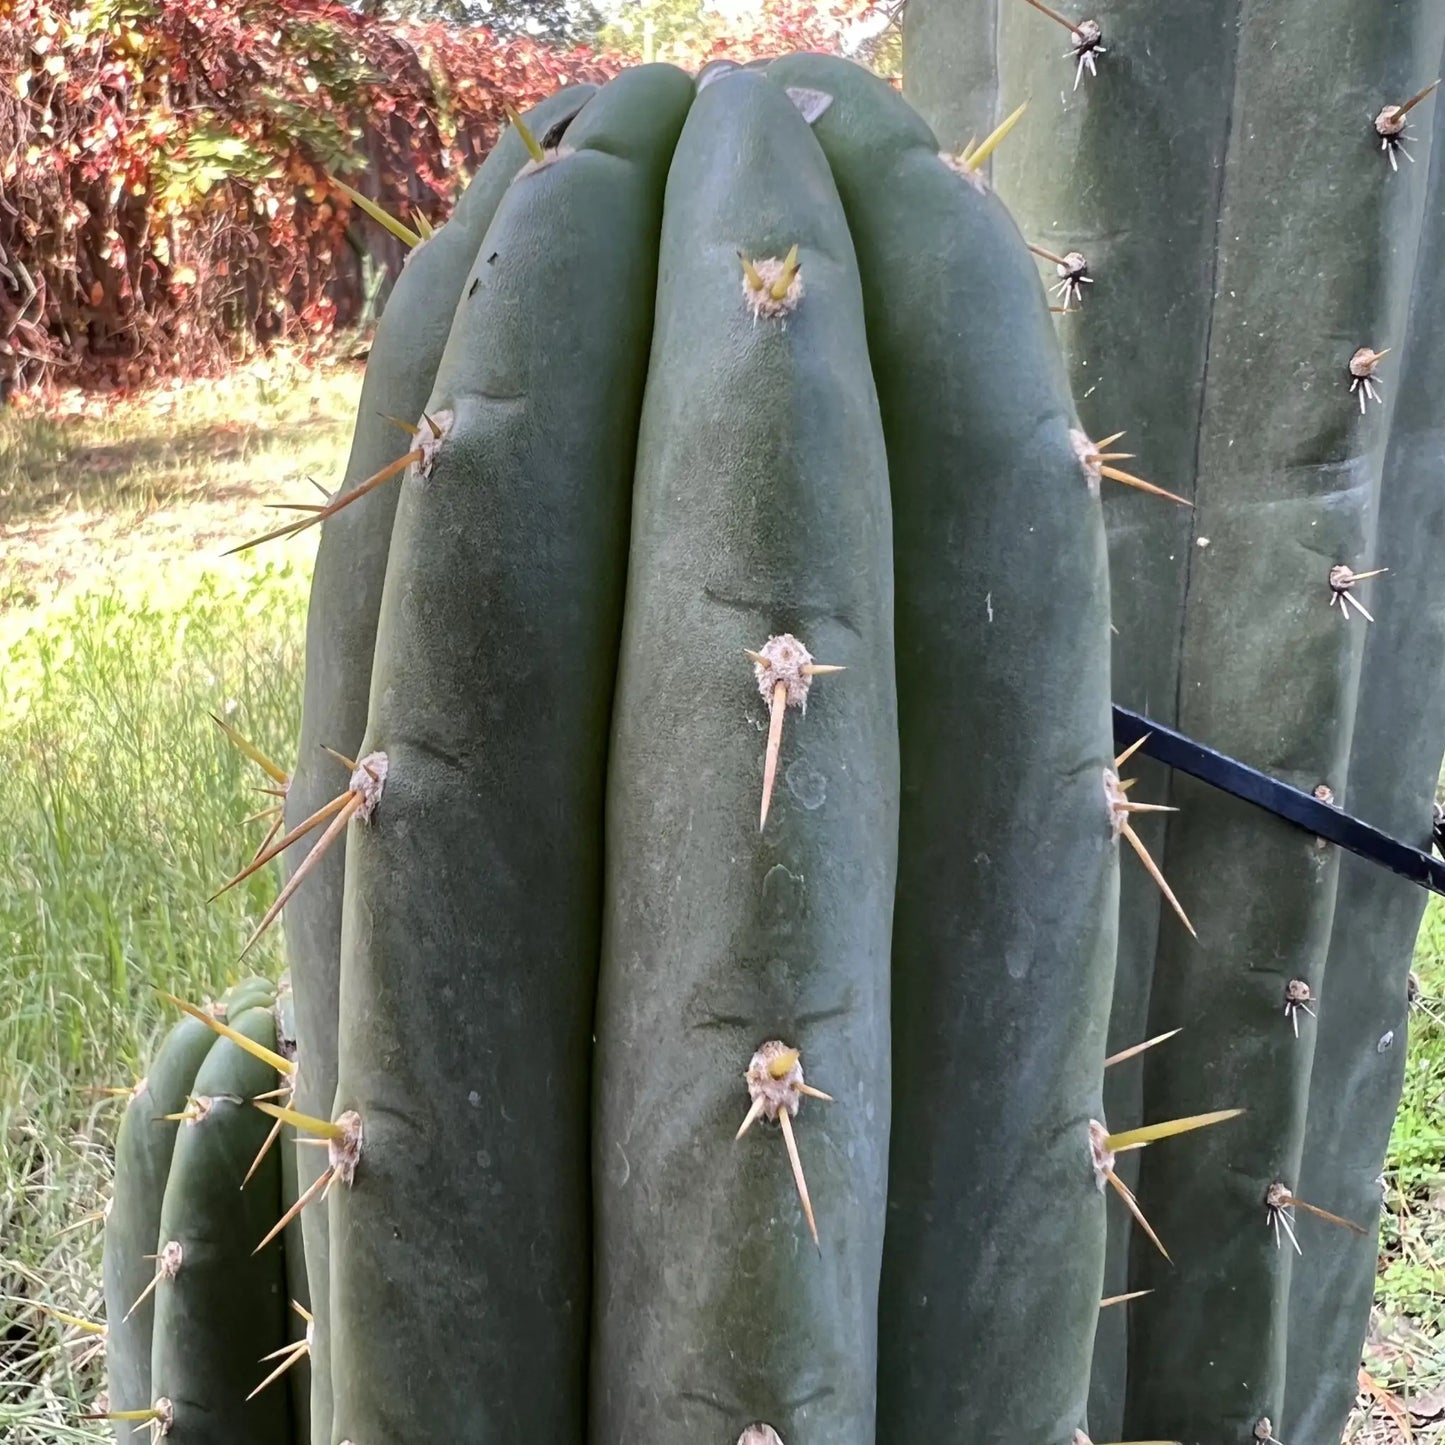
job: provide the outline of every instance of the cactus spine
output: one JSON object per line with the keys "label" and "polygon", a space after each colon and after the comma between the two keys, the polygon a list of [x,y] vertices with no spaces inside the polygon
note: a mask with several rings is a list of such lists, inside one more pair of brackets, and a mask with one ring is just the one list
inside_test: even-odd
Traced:
{"label": "cactus spine", "polygon": [[[1024,92],[1040,96],[993,168],[993,180],[1032,242],[1059,261],[1060,331],[1084,417],[1127,427],[1152,467],[1195,504],[1170,513],[1121,494],[1105,503],[1114,577],[1115,697],[1286,780],[1351,801],[1349,762],[1366,629],[1350,574],[1398,564],[1375,539],[1394,388],[1379,407],[1378,353],[1403,343],[1427,168],[1399,164],[1397,141],[1428,147],[1428,129],[1385,107],[1424,97],[1445,26],[1439,6],[1408,2],[1366,14],[1346,0],[1260,5],[1224,0],[1169,11],[1140,0],[1108,0],[1090,14],[1069,6],[1064,31],[1024,0],[911,0],[905,45],[909,95],[958,145],[966,123],[945,79],[971,73],[992,52],[999,109]],[[1331,1009],[1326,957],[1336,912],[1337,855],[1179,777],[1168,799],[1183,810],[1154,834],[1200,936],[1190,938],[1133,879],[1124,894],[1111,1043],[1183,1025],[1182,1037],[1114,1080],[1120,1106],[1155,1116],[1195,1103],[1199,1078],[1213,1077],[1250,1109],[1248,1119],[1185,1154],[1160,1151],[1142,1160],[1141,1203],[1165,1240],[1190,1241],[1167,1270],[1144,1239],[1112,1239],[1109,1289],[1154,1288],[1128,1315],[1111,1315],[1099,1340],[1089,1417],[1097,1432],[1245,1440],[1267,1418],[1287,1439],[1299,1430],[1284,1401],[1291,1275],[1306,1270],[1281,1232],[1291,1212],[1266,1209],[1266,1195],[1339,1209],[1339,1169],[1311,1169],[1303,1147],[1312,1075],[1334,1097],[1343,1060],[1336,1052],[1312,1072],[1315,1031],[1297,1003]],[[1364,1315],[1335,1338],[1355,1356],[1306,1369],[1296,1350],[1290,1374],[1354,1371]],[[1434,735],[1418,737],[1420,774],[1440,762]],[[1087,257],[1088,282],[1068,288],[1074,250]],[[1397,707],[1402,670],[1386,663]],[[1385,1136],[1372,1130],[1377,1172]],[[1326,1226],[1306,1229],[1312,1251]]]}

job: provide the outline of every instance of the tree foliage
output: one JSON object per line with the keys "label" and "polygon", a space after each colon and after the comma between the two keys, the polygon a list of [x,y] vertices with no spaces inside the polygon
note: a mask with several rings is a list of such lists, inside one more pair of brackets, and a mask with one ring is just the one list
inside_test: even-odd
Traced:
{"label": "tree foliage", "polygon": [[[399,245],[358,214],[332,180],[338,177],[395,213],[441,222],[504,122],[507,102],[523,108],[570,80],[603,80],[642,51],[640,41],[596,50],[544,41],[511,25],[525,10],[536,20],[574,0],[441,0],[445,5],[510,4],[509,33],[430,18],[394,19],[324,0],[12,0],[10,23],[0,28],[0,393],[56,373],[71,381],[139,382],[166,373],[204,371],[278,335],[322,338],[363,318],[366,253],[395,270],[402,258]],[[870,0],[774,0],[756,11],[708,12],[649,41],[653,56],[691,68],[716,55],[771,53],[793,48],[833,49],[870,8]],[[650,0],[685,8],[699,0]]]}

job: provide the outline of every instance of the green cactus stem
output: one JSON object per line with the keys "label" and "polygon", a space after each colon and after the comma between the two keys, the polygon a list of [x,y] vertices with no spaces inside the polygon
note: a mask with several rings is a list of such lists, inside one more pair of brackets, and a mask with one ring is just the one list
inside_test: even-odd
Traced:
{"label": "green cactus stem", "polygon": [[[1420,0],[1365,13],[1350,0],[1294,0],[1266,6],[1219,0],[1169,12],[1145,0],[1111,0],[1091,13],[1060,6],[1070,39],[1035,4],[922,0],[912,23],[933,49],[908,89],[927,115],[950,116],[940,47],[971,68],[979,46],[994,50],[1000,96],[1042,95],[994,163],[992,179],[1032,242],[1069,264],[1052,275],[1068,314],[1058,322],[1085,424],[1128,425],[1154,473],[1196,504],[1192,511],[1146,510],[1144,500],[1117,493],[1106,501],[1114,586],[1115,698],[1294,783],[1344,792],[1364,622],[1348,575],[1391,565],[1374,547],[1374,520],[1389,412],[1369,400],[1390,377],[1377,358],[1402,336],[1424,182],[1393,151],[1421,112],[1399,113],[1430,79],[1418,57],[1439,55],[1445,12]],[[1108,1288],[1158,1285],[1130,1314],[1127,1379],[1122,1314],[1105,1321],[1090,1419],[1096,1433],[1179,1433],[1187,1440],[1245,1437],[1261,1417],[1281,1420],[1290,1265],[1263,1224],[1265,1191],[1298,1180],[1313,1037],[1281,1015],[1287,986],[1299,978],[1321,999],[1336,876],[1335,855],[1200,786],[1141,772],[1141,788],[1183,810],[1145,838],[1182,894],[1201,942],[1188,938],[1131,879],[1123,903],[1111,1046],[1161,1028],[1187,1025],[1177,1044],[1109,1077],[1110,1109],[1158,1117],[1196,1105],[1203,1076],[1251,1108],[1247,1120],[1188,1151],[1150,1151],[1139,1182],[1140,1202],[1163,1238],[1192,1243],[1169,1272],[1141,1239],[1126,1276],[1124,1240],[1114,1237]]]}
{"label": "green cactus stem", "polygon": [[[370,350],[348,465],[318,546],[307,625],[306,675],[296,770],[285,797],[287,828],[293,829],[333,802],[347,780],[333,750],[354,754],[365,730],[377,620],[399,484],[374,484],[413,449],[394,419],[420,424],[461,293],[487,228],[527,150],[514,130],[502,134],[445,225],[409,256],[385,309]],[[310,877],[287,906],[286,946],[294,984],[299,1033],[306,1041],[295,1102],[303,1111],[330,1117],[335,1092],[338,989],[344,861],[342,848],[311,860],[312,851],[325,833],[318,827],[302,838],[287,856],[288,881],[311,859]],[[320,1445],[331,1441],[326,1212],[317,1208],[304,1213],[305,1250],[314,1314],[312,1370],[313,1435]],[[532,125],[553,130],[580,109],[595,87],[574,85],[557,92],[528,114]],[[322,1165],[304,1151],[298,1187],[312,1187]]]}
{"label": "green cactus stem", "polygon": [[[1342,859],[1324,994],[1319,1001],[1300,1190],[1368,1228],[1363,1234],[1311,1223],[1300,1232],[1309,1267],[1296,1266],[1292,1280],[1284,1421],[1299,1440],[1333,1440],[1340,1436],[1358,1389],[1358,1365],[1370,1317],[1377,1269],[1382,1170],[1405,1071],[1408,973],[1426,894],[1359,858]],[[1440,416],[1441,382],[1445,372],[1445,106],[1436,101],[1429,155],[1417,148],[1416,159],[1428,168],[1428,187],[1382,486],[1377,553],[1392,563],[1390,593],[1366,644],[1346,798],[1350,811],[1397,836],[1429,847],[1432,808],[1445,740],[1445,589],[1440,585],[1441,538],[1445,536],[1445,433]]]}
{"label": "green cactus stem", "polygon": [[[279,1076],[271,1066],[225,1036],[214,1040],[193,1081],[193,1114],[179,1129],[166,1185],[158,1235],[150,1406],[166,1400],[173,1418],[163,1433],[177,1445],[251,1445],[292,1440],[287,1392],[276,1388],[247,1400],[264,1370],[260,1360],[286,1342],[285,1268],[280,1247],[255,1248],[281,1210],[281,1166],[278,1154],[270,1150],[242,1189],[241,1183],[267,1136],[269,1123],[250,1101],[275,1089]],[[235,1016],[234,1033],[272,1052],[278,1043],[274,1008],[264,1005]]]}
{"label": "green cactus stem", "polygon": [[683,72],[655,65],[627,72],[588,101],[547,165],[529,164],[506,191],[469,275],[427,409],[447,427],[429,467],[409,472],[401,490],[381,607],[365,752],[387,763],[371,820],[352,824],[346,858],[337,1119],[357,1118],[361,1152],[353,1183],[330,1192],[334,1439],[421,1445],[441,1439],[581,1439],[590,1281],[587,1096],[601,901],[602,787],[622,606],[629,494],[652,314],[664,176],[692,89]]}
{"label": "green cactus stem", "polygon": [[1110,750],[1107,577],[1102,520],[1036,268],[1003,207],[940,157],[937,139],[885,82],[843,61],[794,56],[775,63],[771,76],[834,96],[814,129],[833,166],[858,254],[890,467],[896,561],[899,716],[903,779],[892,985],[895,1102],[880,1313],[878,1441],[995,1439],[1003,1428],[1025,1440],[1065,1440],[1083,1419],[1090,1347],[1101,1296],[1105,1208],[1091,1168],[1090,1120],[1097,1118],[1112,961],[1117,858],[1104,791]]}
{"label": "green cactus stem", "polygon": [[[146,1291],[155,1277],[155,1263],[146,1259],[156,1251],[165,1188],[181,1119],[194,1089],[196,1074],[215,1041],[215,1034],[203,1021],[187,1017],[173,1025],[127,1105],[116,1135],[113,1195],[105,1215],[102,1257],[103,1290],[106,1301],[107,1391],[111,1410],[123,1412],[148,1408],[153,1400],[150,1377],[155,1300]],[[247,979],[226,993],[214,1009],[224,1019],[269,1001],[275,987],[263,979]],[[117,1445],[131,1445],[132,1424],[117,1424]]]}
{"label": "green cactus stem", "polygon": [[877,1288],[883,1238],[889,1117],[888,952],[898,805],[887,467],[852,241],[827,161],[797,107],[764,75],[739,68],[713,74],[694,102],[672,163],[662,233],[658,311],[641,426],[624,633],[608,780],[607,883],[593,1128],[597,1269],[589,1438],[595,1445],[786,1439],[790,1445],[871,1445],[874,1436]]}

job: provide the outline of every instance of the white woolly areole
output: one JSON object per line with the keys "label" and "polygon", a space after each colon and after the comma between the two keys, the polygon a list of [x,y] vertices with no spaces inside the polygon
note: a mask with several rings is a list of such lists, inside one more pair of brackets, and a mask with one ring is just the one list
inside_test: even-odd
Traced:
{"label": "white woolly areole", "polygon": [[1091,494],[1095,496],[1100,495],[1102,476],[1100,463],[1095,459],[1098,455],[1098,449],[1094,442],[1082,431],[1071,429],[1069,435],[1070,442],[1086,478]]}
{"label": "white woolly areole", "polygon": [[[800,1086],[804,1083],[799,1051],[780,1041],[774,1040],[764,1043],[752,1057],[745,1075],[750,1098],[754,1104],[761,1102],[763,1117],[774,1123],[782,1110],[796,1118],[801,1102]],[[791,1057],[792,1061],[787,1071],[780,1077],[774,1077],[771,1067],[775,1061]]]}
{"label": "white woolly areole", "polygon": [[1109,810],[1112,835],[1116,841],[1119,837],[1128,818],[1128,798],[1117,775],[1113,770],[1106,768],[1103,772],[1103,784],[1106,803]]}
{"label": "white woolly areole", "polygon": [[764,1423],[757,1423],[747,1427],[739,1437],[737,1445],[783,1445],[781,1438],[771,1425]]}
{"label": "white woolly areole", "polygon": [[361,1156],[363,1131],[361,1116],[353,1109],[341,1114],[334,1122],[343,1130],[342,1137],[328,1141],[328,1162],[335,1172],[336,1178],[343,1184],[349,1186],[353,1183],[356,1169]]}
{"label": "white woolly areole", "polygon": [[415,465],[420,476],[424,478],[429,477],[435,462],[436,455],[451,429],[455,418],[453,410],[447,409],[423,417],[417,437],[417,444],[422,453],[421,459]]}
{"label": "white woolly areole", "polygon": [[1073,1435],[1072,1445],[1092,1445],[1090,1438],[1081,1430],[1076,1428]]}
{"label": "white woolly areole", "polygon": [[1265,1203],[1270,1210],[1279,1210],[1288,1207],[1291,1202],[1291,1194],[1289,1188],[1281,1181],[1275,1180],[1266,1189]]}
{"label": "white woolly areole", "polygon": [[1383,137],[1396,137],[1403,133],[1408,121],[1408,116],[1400,105],[1392,104],[1384,106],[1373,121],[1377,133]]}
{"label": "white woolly areole", "polygon": [[168,1434],[174,1423],[174,1408],[170,1399],[163,1396],[156,1398],[151,1407],[155,1413],[152,1423],[156,1433],[162,1436]]}
{"label": "white woolly areole", "polygon": [[365,823],[369,823],[381,798],[389,766],[387,755],[379,751],[368,755],[360,760],[350,779],[350,790],[361,796],[362,800],[354,815]]}
{"label": "white woolly areole", "polygon": [[172,1240],[163,1245],[157,1256],[157,1272],[162,1279],[175,1279],[183,1263],[184,1253],[182,1245],[177,1241]]}
{"label": "white woolly areole", "polygon": [[1379,353],[1368,347],[1360,347],[1351,357],[1348,368],[1352,377],[1361,378],[1373,376],[1378,365],[1383,358],[1384,353]]}
{"label": "white woolly areole", "polygon": [[796,269],[783,296],[776,299],[772,294],[772,286],[783,276],[784,260],[777,258],[764,258],[751,261],[751,265],[763,283],[761,289],[755,288],[745,271],[742,280],[743,297],[754,317],[765,316],[771,318],[783,317],[795,310],[804,293],[801,265]]}
{"label": "white woolly areole", "polygon": [[963,153],[954,154],[940,151],[939,158],[951,172],[970,184],[977,191],[986,195],[990,189],[988,181],[981,168],[972,168],[965,159]]}
{"label": "white woolly areole", "polygon": [[1296,978],[1288,981],[1285,990],[1285,999],[1287,1004],[1296,1005],[1307,1004],[1313,1001],[1313,995],[1309,984],[1304,980]]}
{"label": "white woolly areole", "polygon": [[1354,586],[1357,580],[1355,572],[1346,564],[1336,564],[1330,568],[1328,575],[1329,586],[1336,592],[1346,592]]}
{"label": "white woolly areole", "polygon": [[195,1113],[189,1113],[183,1122],[186,1127],[192,1127],[206,1120],[210,1115],[216,1101],[212,1096],[195,1096],[191,1101]]}
{"label": "white woolly areole", "polygon": [[1097,1188],[1102,1192],[1107,1182],[1107,1176],[1114,1168],[1115,1156],[1108,1146],[1108,1130],[1104,1124],[1095,1120],[1089,1120],[1089,1136],[1091,1159]]}
{"label": "white woolly areole", "polygon": [[813,678],[803,670],[813,663],[813,657],[805,646],[792,634],[781,634],[769,638],[758,654],[767,662],[753,662],[760,694],[770,705],[776,684],[783,682],[787,688],[787,705],[798,707],[805,714],[808,694]]}

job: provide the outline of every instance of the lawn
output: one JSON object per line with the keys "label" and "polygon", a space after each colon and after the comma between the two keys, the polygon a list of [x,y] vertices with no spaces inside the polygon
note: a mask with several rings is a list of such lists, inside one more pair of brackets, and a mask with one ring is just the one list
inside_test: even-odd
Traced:
{"label": "lawn", "polygon": [[224,717],[289,767],[300,706],[301,644],[314,532],[256,554],[222,559],[223,547],[275,524],[267,501],[311,493],[307,478],[334,485],[343,470],[361,374],[357,366],[308,370],[276,360],[228,379],[56,417],[0,413],[0,847],[0,1441],[16,1445],[111,1437],[112,1426],[76,1424],[103,1384],[94,1338],[21,1308],[32,1298],[93,1320],[100,1316],[98,1208],[109,1192],[107,1142],[121,1103],[98,1090],[134,1082],[169,1016],[153,988],[209,996],[243,973],[280,971],[280,938],[269,934],[242,966],[237,954],[276,889],[269,871],[211,903],[205,900],[252,852],[261,826],[243,820],[271,801],[251,790],[263,779],[227,742],[208,714]]}
{"label": "lawn", "polygon": [[[102,1088],[132,1084],[169,1017],[153,988],[212,995],[243,973],[280,971],[280,938],[270,933],[242,966],[237,953],[276,888],[269,871],[209,904],[206,897],[251,854],[263,825],[244,821],[269,800],[252,791],[262,779],[227,743],[208,714],[221,715],[288,767],[299,713],[304,612],[314,533],[242,557],[221,557],[227,544],[275,525],[265,503],[336,483],[343,468],[361,373],[354,364],[308,369],[281,356],[227,378],[110,404],[74,400],[67,415],[0,412],[0,955],[0,1441],[21,1445],[110,1438],[111,1427],[79,1421],[104,1381],[95,1337],[34,1312],[33,1300],[94,1320],[100,1316],[98,1211],[108,1192],[108,1139],[120,1104]],[[1384,1385],[1412,1389],[1417,1440],[1445,1417],[1445,1130],[1445,908],[1433,901],[1417,954],[1421,998],[1412,1020],[1407,1082],[1387,1169],[1390,1198],[1370,1367]],[[1359,1441],[1398,1438],[1383,1411],[1354,1425]]]}

